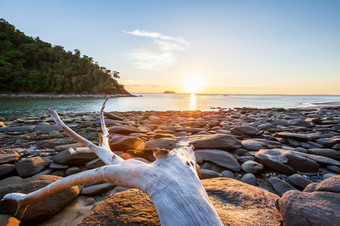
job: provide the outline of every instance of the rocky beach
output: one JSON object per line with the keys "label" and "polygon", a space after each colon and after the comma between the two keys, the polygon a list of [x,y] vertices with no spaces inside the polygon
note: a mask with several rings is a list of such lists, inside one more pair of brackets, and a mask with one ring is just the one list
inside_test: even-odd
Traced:
{"label": "rocky beach", "polygon": [[[314,108],[296,109],[272,108],[268,109],[245,108],[225,109],[217,109],[213,111],[149,111],[105,112],[105,121],[110,133],[110,148],[116,153],[126,159],[133,158],[146,162],[154,161],[152,150],[156,148],[165,149],[173,149],[183,142],[194,146],[196,159],[201,168],[202,182],[221,219],[225,225],[320,225],[337,225],[340,221],[340,106],[318,106]],[[94,153],[72,154],[72,150],[82,148],[80,144],[75,142],[56,126],[53,120],[48,114],[21,117],[13,116],[0,117],[0,198],[11,192],[32,192],[60,178],[105,165]],[[159,225],[157,213],[147,195],[135,189],[129,189],[106,183],[91,183],[66,189],[30,205],[22,221],[23,225],[37,224],[52,225],[56,222],[61,225],[93,225],[97,224],[132,225]],[[98,144],[98,134],[101,130],[98,113],[66,113],[58,112],[64,122],[80,135]],[[13,217],[16,208],[15,203],[3,200],[0,204],[1,221],[15,221]]]}

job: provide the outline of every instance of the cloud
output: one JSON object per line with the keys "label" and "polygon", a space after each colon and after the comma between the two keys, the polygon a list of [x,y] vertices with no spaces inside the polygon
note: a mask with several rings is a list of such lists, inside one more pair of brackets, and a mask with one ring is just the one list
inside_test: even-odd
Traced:
{"label": "cloud", "polygon": [[184,38],[180,37],[174,37],[161,34],[157,32],[152,32],[142,31],[138,30],[132,31],[123,31],[124,33],[136,36],[151,38],[154,39],[152,43],[133,50],[128,56],[132,61],[133,66],[138,69],[146,70],[155,71],[167,68],[176,65],[179,53],[188,50],[189,44]]}

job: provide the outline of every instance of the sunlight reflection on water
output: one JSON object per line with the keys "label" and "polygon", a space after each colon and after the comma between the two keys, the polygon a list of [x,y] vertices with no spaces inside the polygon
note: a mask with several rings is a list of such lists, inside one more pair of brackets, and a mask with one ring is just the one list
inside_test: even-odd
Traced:
{"label": "sunlight reflection on water", "polygon": [[189,110],[197,110],[196,101],[196,96],[193,92],[190,97],[189,108]]}

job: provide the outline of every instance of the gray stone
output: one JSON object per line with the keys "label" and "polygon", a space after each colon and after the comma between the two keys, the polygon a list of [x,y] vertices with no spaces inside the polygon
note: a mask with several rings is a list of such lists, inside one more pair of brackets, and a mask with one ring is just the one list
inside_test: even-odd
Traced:
{"label": "gray stone", "polygon": [[331,173],[327,173],[323,175],[323,180],[329,179],[330,178],[334,176],[337,176],[339,174]]}
{"label": "gray stone", "polygon": [[66,169],[70,167],[67,165],[60,164],[53,162],[49,165],[49,168],[59,170]]}
{"label": "gray stone", "polygon": [[331,192],[340,193],[340,175],[335,175],[337,176],[333,176],[323,181],[318,184],[317,185],[315,189],[316,191],[320,191]]}
{"label": "gray stone", "polygon": [[115,187],[116,186],[110,183],[102,183],[100,184],[99,184],[87,187],[82,189],[80,193],[82,195],[90,196],[99,195]]}
{"label": "gray stone", "polygon": [[15,172],[15,168],[14,164],[1,164],[0,167],[0,178],[4,176],[6,176],[10,174],[13,174]]}
{"label": "gray stone", "polygon": [[122,121],[124,119],[122,117],[118,116],[119,115],[112,113],[114,112],[104,112],[104,116],[110,119],[114,120],[118,120]]}
{"label": "gray stone", "polygon": [[224,177],[230,178],[234,178],[235,177],[234,173],[228,170],[225,170],[221,172],[221,175]]}
{"label": "gray stone", "polygon": [[87,169],[92,169],[100,167],[105,165],[105,164],[101,159],[97,158],[93,160],[92,160],[85,165]]}
{"label": "gray stone", "polygon": [[127,135],[131,133],[145,133],[149,131],[145,130],[139,129],[138,128],[126,126],[112,126],[114,127],[110,127],[109,130],[110,134],[113,133]]}
{"label": "gray stone", "polygon": [[231,133],[239,135],[254,136],[260,132],[257,128],[250,126],[237,126],[239,127],[235,127],[230,130],[231,132]]}
{"label": "gray stone", "polygon": [[304,189],[311,183],[312,183],[314,182],[306,178],[299,174],[294,174],[288,177],[288,181],[293,184],[293,185],[299,189],[303,190]]}
{"label": "gray stone", "polygon": [[[319,166],[315,161],[299,154],[300,152],[293,151],[289,150],[279,149],[263,149],[255,154],[255,159],[260,162],[265,166],[283,173],[288,174],[292,174],[296,171],[313,172],[318,170]],[[303,154],[308,156],[308,154],[300,153]]]}
{"label": "gray stone", "polygon": [[43,170],[46,166],[47,166],[52,162],[48,159],[46,158],[36,157],[32,157],[34,158],[24,159],[20,161],[15,164],[16,171],[18,172],[19,176],[24,177],[28,177],[36,174]]}
{"label": "gray stone", "polygon": [[209,149],[201,149],[203,150],[199,150],[195,151],[195,153],[196,159],[198,164],[203,163],[203,161],[207,161],[212,162],[218,165],[234,171],[240,171],[240,166],[239,164],[233,155],[227,152],[221,150]]}
{"label": "gray stone", "polygon": [[328,165],[327,168],[328,169],[336,173],[339,173],[340,175],[340,167],[332,165]]}
{"label": "gray stone", "polygon": [[281,146],[279,142],[262,139],[250,139],[248,140],[244,140],[241,142],[243,147],[244,148],[250,151],[257,151],[261,149],[270,148],[268,149],[280,147]]}
{"label": "gray stone", "polygon": [[78,167],[71,167],[67,169],[65,173],[66,173],[67,176],[81,172],[80,168]]}
{"label": "gray stone", "polygon": [[189,141],[189,144],[193,145],[196,149],[209,149],[230,150],[234,150],[238,148],[241,148],[241,142],[234,137],[230,135],[224,134],[211,134],[209,135],[196,135],[190,136],[188,137]]}
{"label": "gray stone", "polygon": [[244,162],[241,167],[243,171],[245,171],[247,173],[255,173],[255,174],[263,171],[263,165],[254,161],[250,160],[245,162]]}
{"label": "gray stone", "polygon": [[72,154],[67,150],[65,150],[53,156],[52,160],[57,163],[69,165],[81,165],[85,164],[90,161],[98,157],[97,156],[95,153],[84,153],[70,155]]}
{"label": "gray stone", "polygon": [[299,141],[308,141],[313,139],[314,138],[307,134],[296,133],[288,132],[277,132],[279,133],[275,133],[274,136],[277,137],[288,138],[295,139]]}
{"label": "gray stone", "polygon": [[288,191],[292,190],[296,190],[296,189],[286,182],[282,180],[281,180],[278,178],[270,178],[269,181],[271,184],[273,188],[278,194],[280,196],[281,196]]}
{"label": "gray stone", "polygon": [[201,169],[201,179],[205,179],[219,177],[223,176],[221,174],[216,172],[212,170],[205,169]]}
{"label": "gray stone", "polygon": [[327,157],[338,160],[340,160],[340,152],[332,149],[320,148],[310,148],[312,149],[308,149],[308,153],[316,155],[319,155]]}
{"label": "gray stone", "polygon": [[252,185],[256,186],[256,182],[257,183],[255,175],[251,173],[247,173],[243,175],[241,179],[242,182]]}

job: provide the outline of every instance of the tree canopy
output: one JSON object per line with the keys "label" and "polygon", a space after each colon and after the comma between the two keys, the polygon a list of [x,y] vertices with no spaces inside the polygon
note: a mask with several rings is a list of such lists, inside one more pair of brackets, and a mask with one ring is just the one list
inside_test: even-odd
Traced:
{"label": "tree canopy", "polygon": [[52,46],[52,44],[43,41],[38,37],[35,38],[27,36],[5,20],[0,18],[0,92],[23,92],[46,93],[88,93],[109,94],[128,93],[121,84],[116,81],[119,77],[119,72],[110,70],[100,66],[92,58],[85,55],[81,56],[80,50],[76,49],[73,51],[65,51],[63,47],[58,45]]}

